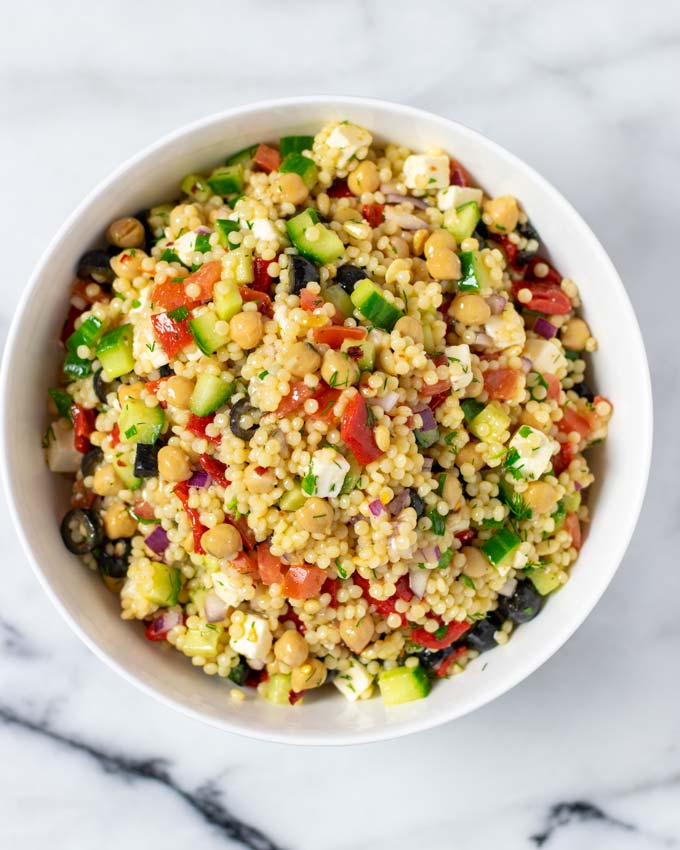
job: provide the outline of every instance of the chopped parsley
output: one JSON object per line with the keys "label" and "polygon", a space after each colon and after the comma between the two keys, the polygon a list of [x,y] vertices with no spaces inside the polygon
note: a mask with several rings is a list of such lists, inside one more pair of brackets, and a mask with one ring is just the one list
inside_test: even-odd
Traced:
{"label": "chopped parsley", "polygon": [[347,578],[347,573],[340,561],[339,556],[335,561],[336,569],[340,578],[345,579]]}
{"label": "chopped parsley", "polygon": [[309,470],[303,478],[301,482],[301,488],[305,494],[310,496],[314,494],[316,490],[317,476],[313,474],[311,464]]}
{"label": "chopped parsley", "polygon": [[189,309],[185,306],[181,306],[167,313],[169,318],[179,322],[185,320],[189,315]]}
{"label": "chopped parsley", "polygon": [[438,562],[438,568],[447,568],[451,563],[454,554],[452,549],[448,547],[441,555]]}
{"label": "chopped parsley", "polygon": [[134,436],[138,433],[138,430],[136,425],[132,425],[131,427],[124,432],[125,433],[125,437],[129,439],[130,438]]}
{"label": "chopped parsley", "polygon": [[261,380],[263,380],[269,373],[269,371],[267,370],[263,370],[262,372],[258,374],[258,378]]}
{"label": "chopped parsley", "polygon": [[461,574],[460,579],[466,586],[476,591],[476,586],[473,580],[468,576],[464,574]]}
{"label": "chopped parsley", "polygon": [[440,536],[444,535],[445,531],[445,517],[440,514],[435,507],[427,512],[427,515],[431,522],[432,526],[432,530],[435,535]]}
{"label": "chopped parsley", "polygon": [[147,344],[146,345],[146,346],[150,352],[153,352],[155,349],[156,342],[154,341],[153,343]]}
{"label": "chopped parsley", "polygon": [[442,640],[446,635],[448,629],[448,625],[441,625],[434,633],[434,637],[438,640]]}

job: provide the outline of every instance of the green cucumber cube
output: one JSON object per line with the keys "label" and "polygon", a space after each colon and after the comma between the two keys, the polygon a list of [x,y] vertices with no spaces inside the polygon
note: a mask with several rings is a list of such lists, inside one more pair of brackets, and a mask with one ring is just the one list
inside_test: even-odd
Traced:
{"label": "green cucumber cube", "polygon": [[209,308],[200,315],[190,320],[189,326],[196,342],[198,346],[203,353],[208,355],[215,352],[229,342],[229,332],[223,333],[217,331],[216,326],[221,320],[217,313],[212,309]]}
{"label": "green cucumber cube", "polygon": [[[336,232],[321,223],[315,210],[307,209],[293,218],[286,221],[286,227],[289,238],[301,255],[312,261],[323,264],[333,262],[344,255],[344,245]],[[314,226],[318,234],[316,239],[308,239],[307,230]]]}
{"label": "green cucumber cube", "polygon": [[197,378],[195,387],[190,399],[190,411],[197,416],[206,416],[214,412],[230,398],[234,391],[234,385],[218,376],[202,372]]}
{"label": "green cucumber cube", "polygon": [[242,164],[235,164],[221,167],[212,172],[206,181],[211,190],[216,194],[222,196],[226,196],[238,193],[242,191],[244,186],[244,169]]}
{"label": "green cucumber cube", "polygon": [[353,304],[366,319],[376,327],[384,330],[391,331],[396,323],[404,314],[385,298],[382,290],[368,278],[357,283],[350,297]]}
{"label": "green cucumber cube", "polygon": [[152,562],[150,566],[150,573],[148,577],[148,582],[144,584],[143,594],[146,599],[160,607],[170,607],[176,604],[182,584],[180,569],[158,562]]}
{"label": "green cucumber cube", "polygon": [[304,505],[307,498],[298,483],[294,487],[284,493],[278,503],[281,510],[290,512],[298,509]]}
{"label": "green cucumber cube", "polygon": [[219,640],[223,630],[223,627],[216,624],[208,624],[204,627],[194,628],[187,629],[182,646],[182,652],[188,656],[215,656],[218,650]]}
{"label": "green cucumber cube", "polygon": [[294,153],[301,154],[306,150],[311,151],[313,147],[314,137],[306,135],[294,135],[281,137],[279,145],[280,156],[284,159],[290,154]]}
{"label": "green cucumber cube", "polygon": [[490,276],[490,271],[483,261],[482,254],[478,251],[460,252],[461,269],[462,277],[457,283],[458,287],[460,291],[478,291],[483,288],[492,288],[494,282]]}
{"label": "green cucumber cube", "polygon": [[160,405],[149,407],[141,399],[127,398],[118,419],[119,428],[121,441],[125,443],[150,445],[156,442],[162,431],[165,423],[165,415],[163,409]]}
{"label": "green cucumber cube", "polygon": [[224,321],[229,321],[231,318],[242,310],[243,300],[238,287],[235,282],[222,280],[215,285],[213,297],[215,309],[219,318]]}
{"label": "green cucumber cube", "polygon": [[110,381],[127,374],[133,370],[135,365],[133,350],[133,329],[131,324],[124,324],[113,329],[104,334],[99,341],[96,348],[96,356],[100,362],[106,379]]}
{"label": "green cucumber cube", "polygon": [[443,224],[445,229],[453,235],[458,244],[472,235],[481,217],[481,212],[478,204],[474,201],[470,201],[456,208],[448,210],[445,214]]}
{"label": "green cucumber cube", "polygon": [[383,701],[388,706],[397,705],[427,697],[431,689],[431,684],[427,674],[420,665],[412,668],[404,666],[382,671],[378,676],[378,684]]}
{"label": "green cucumber cube", "polygon": [[492,565],[496,567],[507,565],[514,557],[515,550],[518,548],[521,542],[520,538],[508,528],[500,528],[479,547]]}
{"label": "green cucumber cube", "polygon": [[181,183],[181,189],[187,195],[201,202],[207,201],[213,193],[209,187],[205,178],[198,174],[192,173],[185,176]]}
{"label": "green cucumber cube", "polygon": [[103,330],[103,323],[98,317],[91,315],[70,335],[66,342],[66,347],[70,352],[77,353],[78,346],[83,345],[90,347],[99,339]]}
{"label": "green cucumber cube", "polygon": [[318,177],[318,170],[316,165],[313,160],[299,153],[289,153],[283,160],[278,171],[282,173],[295,173],[299,175],[308,189],[311,189],[316,184]]}
{"label": "green cucumber cube", "polygon": [[290,705],[289,699],[289,695],[291,691],[291,678],[290,674],[274,674],[269,677],[262,690],[264,697],[270,702],[277,705]]}
{"label": "green cucumber cube", "polygon": [[562,585],[556,572],[549,572],[544,568],[535,568],[528,571],[528,577],[536,589],[542,596],[546,596]]}

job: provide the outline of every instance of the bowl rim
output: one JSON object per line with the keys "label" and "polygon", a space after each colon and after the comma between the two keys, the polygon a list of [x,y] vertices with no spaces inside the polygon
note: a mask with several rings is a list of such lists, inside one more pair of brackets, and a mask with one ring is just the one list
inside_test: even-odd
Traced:
{"label": "bowl rim", "polygon": [[[144,693],[187,716],[221,730],[258,740],[293,745],[336,746],[378,742],[430,729],[464,716],[493,701],[529,677],[566,643],[593,610],[620,566],[638,522],[647,487],[651,463],[653,435],[653,403],[649,365],[639,323],[620,276],[606,251],[593,231],[573,205],[545,178],[523,160],[479,131],[462,123],[423,109],[383,99],[341,95],[305,95],[254,101],[207,115],[168,132],[124,161],[93,188],[66,218],[44,250],[19,300],[5,343],[0,374],[0,471],[12,522],[36,578],[64,620],[89,649],[110,668]],[[450,713],[443,717],[424,710],[421,715],[390,726],[346,733],[303,735],[296,731],[255,730],[241,717],[212,717],[157,690],[107,653],[69,613],[58,592],[44,574],[19,515],[14,496],[15,481],[10,473],[8,434],[10,417],[8,399],[10,364],[14,359],[23,317],[31,297],[64,236],[87,208],[133,167],[179,140],[214,124],[265,110],[302,105],[334,107],[358,106],[399,113],[407,119],[439,123],[444,128],[454,126],[483,149],[510,162],[537,184],[542,194],[547,195],[578,228],[582,238],[591,244],[606,266],[627,314],[628,344],[638,360],[644,393],[640,400],[637,456],[640,472],[630,524],[612,544],[607,561],[610,566],[584,605],[574,609],[572,616],[560,626],[536,653],[517,662],[513,675],[500,680],[461,709],[452,701]]]}

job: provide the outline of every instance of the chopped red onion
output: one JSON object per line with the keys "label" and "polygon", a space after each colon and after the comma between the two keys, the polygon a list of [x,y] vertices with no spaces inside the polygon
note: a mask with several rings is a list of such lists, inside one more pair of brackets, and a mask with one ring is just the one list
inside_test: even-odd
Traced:
{"label": "chopped red onion", "polygon": [[398,392],[391,391],[379,398],[370,399],[370,404],[382,407],[386,412],[390,412],[395,406],[399,398]]}
{"label": "chopped red onion", "polygon": [[416,567],[409,570],[409,586],[414,595],[421,599],[425,595],[427,584],[429,577],[429,570],[422,568]]}
{"label": "chopped red onion", "polygon": [[574,481],[574,487],[577,492],[579,492],[583,490],[583,486],[577,481]]}
{"label": "chopped red onion", "polygon": [[227,604],[212,590],[206,594],[204,602],[206,621],[210,623],[215,623],[223,621],[226,617],[227,611]]}
{"label": "chopped red onion", "polygon": [[157,555],[162,556],[169,545],[169,540],[166,532],[159,524],[150,535],[145,538],[145,545],[149,548]]}
{"label": "chopped red onion", "polygon": [[428,205],[419,198],[409,196],[391,192],[385,195],[385,202],[391,204],[398,204],[404,202],[409,202],[415,207],[421,209],[427,209]]}
{"label": "chopped red onion", "polygon": [[385,506],[379,498],[369,503],[369,509],[371,513],[375,518],[386,512]]}
{"label": "chopped red onion", "polygon": [[423,459],[423,463],[422,467],[423,471],[431,471],[431,470],[433,466],[433,458],[429,457],[424,457]]}
{"label": "chopped red onion", "polygon": [[183,614],[181,608],[177,607],[164,610],[150,622],[149,629],[153,635],[164,635],[173,628],[183,623]]}
{"label": "chopped red onion", "polygon": [[382,183],[379,188],[380,192],[385,196],[389,194],[396,193],[397,185],[396,181],[390,181],[392,182]]}
{"label": "chopped red onion", "polygon": [[194,472],[187,482],[188,486],[198,488],[205,488],[211,484],[212,480],[209,474],[202,470]]}
{"label": "chopped red onion", "polygon": [[491,337],[484,333],[477,333],[474,344],[478,346],[490,346],[494,343]]}
{"label": "chopped red onion", "polygon": [[507,302],[506,298],[499,294],[493,294],[486,299],[492,314],[497,315],[501,314],[503,311]]}
{"label": "chopped red onion", "polygon": [[279,429],[277,429],[273,432],[272,436],[276,439],[280,446],[280,451],[279,453],[282,458],[288,458],[290,454],[290,449],[286,440],[285,434]]}
{"label": "chopped red onion", "polygon": [[535,332],[547,340],[551,339],[556,335],[557,329],[554,325],[542,317],[537,317],[534,322],[533,329]]}
{"label": "chopped red onion", "polygon": [[427,546],[423,547],[415,553],[414,558],[417,562],[433,565],[438,565],[439,559],[441,555],[441,552],[438,546],[434,545],[435,546]]}
{"label": "chopped red onion", "polygon": [[526,375],[532,368],[533,364],[531,359],[522,355],[521,359],[522,365],[522,370]]}
{"label": "chopped red onion", "polygon": [[437,428],[437,423],[434,414],[430,408],[426,406],[414,410],[414,414],[419,415],[422,421],[422,425],[415,430],[422,431],[430,431]]}
{"label": "chopped red onion", "polygon": [[385,220],[393,222],[403,229],[410,230],[429,229],[431,225],[414,215],[409,213],[397,212],[394,206],[385,206]]}
{"label": "chopped red onion", "polygon": [[392,516],[398,516],[404,509],[410,505],[410,495],[409,491],[405,489],[391,500],[388,505],[387,508],[389,512]]}

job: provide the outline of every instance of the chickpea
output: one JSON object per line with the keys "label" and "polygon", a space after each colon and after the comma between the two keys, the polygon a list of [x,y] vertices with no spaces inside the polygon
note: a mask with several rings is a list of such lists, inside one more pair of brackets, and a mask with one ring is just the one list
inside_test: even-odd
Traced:
{"label": "chickpea", "polygon": [[430,236],[428,229],[419,229],[414,232],[413,236],[412,247],[414,256],[419,256],[423,253],[425,245]]}
{"label": "chickpea", "polygon": [[122,487],[122,483],[116,473],[114,467],[110,464],[105,464],[96,469],[93,476],[93,489],[96,494],[100,496],[109,496],[116,495]]}
{"label": "chickpea", "polygon": [[347,181],[348,187],[352,193],[358,196],[364,193],[373,193],[379,188],[380,180],[377,166],[374,162],[367,160],[363,160],[350,174]]}
{"label": "chickpea", "polygon": [[395,323],[394,330],[398,331],[403,336],[407,336],[417,343],[423,343],[423,332],[421,323],[414,316],[404,316]]}
{"label": "chickpea", "polygon": [[561,330],[561,338],[564,348],[571,351],[582,351],[591,335],[590,329],[587,324],[583,319],[575,317],[567,321]]}
{"label": "chickpea", "polygon": [[264,333],[264,323],[261,314],[256,311],[249,310],[241,312],[232,317],[230,321],[230,331],[231,337],[236,344],[245,351],[255,348],[260,342]]}
{"label": "chickpea", "polygon": [[301,177],[296,173],[282,173],[272,182],[272,194],[273,198],[276,203],[290,203],[296,206],[303,203],[307,199],[309,192],[307,187]]}
{"label": "chickpea", "polygon": [[461,553],[465,555],[466,559],[466,563],[463,569],[464,574],[474,579],[482,577],[490,568],[490,563],[478,548],[470,546],[462,547]]}
{"label": "chickpea", "polygon": [[158,454],[158,465],[159,475],[167,481],[175,482],[179,482],[187,480],[191,477],[192,472],[188,457],[182,449],[176,446],[172,446],[168,445],[161,448]]}
{"label": "chickpea", "polygon": [[461,264],[458,255],[452,250],[445,248],[438,248],[432,252],[430,256],[426,259],[426,264],[429,275],[436,280],[458,280],[461,276]]}
{"label": "chickpea", "polygon": [[117,277],[125,279],[131,280],[138,276],[140,272],[142,261],[148,257],[141,249],[129,249],[111,258],[110,265]]}
{"label": "chickpea", "polygon": [[443,229],[438,229],[431,233],[424,243],[424,255],[427,260],[440,249],[444,248],[455,252],[457,247],[455,239],[449,232]]}
{"label": "chickpea", "polygon": [[261,494],[270,492],[276,486],[276,477],[275,472],[271,469],[266,469],[257,465],[251,464],[244,470],[243,480],[245,487],[252,493]]}
{"label": "chickpea", "polygon": [[318,497],[312,497],[306,500],[304,505],[295,512],[296,519],[300,527],[312,534],[328,534],[331,530],[334,519],[334,509],[326,500]]}
{"label": "chickpea", "polygon": [[112,540],[132,537],[135,533],[137,529],[137,522],[130,514],[126,505],[122,501],[117,501],[109,506],[104,516],[104,526],[107,537]]}
{"label": "chickpea", "polygon": [[169,403],[176,407],[184,409],[189,408],[190,399],[195,387],[194,381],[182,376],[174,375],[163,383],[166,398]]}
{"label": "chickpea", "polygon": [[531,509],[533,514],[545,515],[553,513],[557,505],[558,499],[558,494],[556,488],[552,485],[543,481],[538,481],[528,484],[527,489],[522,495],[523,500]]}
{"label": "chickpea", "polygon": [[355,361],[351,359],[347,353],[330,349],[324,355],[321,370],[321,376],[331,387],[344,388],[351,386],[357,383],[360,377],[360,369]]}
{"label": "chickpea", "polygon": [[275,643],[273,649],[275,657],[281,662],[292,668],[300,668],[308,658],[309,650],[308,644],[302,635],[294,629],[288,629],[283,634]]}
{"label": "chickpea", "polygon": [[519,208],[516,200],[513,196],[508,195],[488,200],[484,203],[484,211],[491,219],[489,226],[494,232],[507,233],[513,231],[517,225],[519,217]]}
{"label": "chickpea", "polygon": [[293,376],[302,378],[307,375],[317,372],[321,364],[322,357],[310,343],[301,341],[294,344],[289,348],[286,363],[288,370]]}
{"label": "chickpea", "polygon": [[450,305],[448,313],[459,322],[466,325],[480,325],[485,323],[491,317],[491,311],[486,301],[479,295],[473,293],[459,294]]}
{"label": "chickpea", "polygon": [[358,620],[352,620],[346,619],[341,622],[339,628],[341,637],[346,646],[353,652],[357,654],[361,652],[368,644],[374,635],[375,629],[374,621],[371,615],[368,614]]}
{"label": "chickpea", "polygon": [[402,259],[409,257],[410,252],[408,244],[404,238],[400,236],[392,236],[390,239],[390,246],[385,253],[389,257],[394,257]]}
{"label": "chickpea", "polygon": [[442,492],[442,498],[454,510],[459,507],[463,493],[459,479],[454,474],[450,472],[446,476]]}
{"label": "chickpea", "polygon": [[145,239],[145,233],[144,226],[138,219],[131,217],[125,217],[113,221],[109,226],[106,232],[106,238],[109,243],[120,248],[137,248],[143,246]]}
{"label": "chickpea", "polygon": [[131,384],[124,384],[119,387],[117,395],[122,409],[125,405],[126,401],[129,399],[139,399],[141,395],[144,386],[143,382],[135,382]]}
{"label": "chickpea", "polygon": [[234,558],[242,549],[242,540],[240,535],[236,528],[228,524],[225,523],[217,525],[203,533],[201,540],[201,544],[207,553],[217,558]]}
{"label": "chickpea", "polygon": [[337,209],[333,216],[334,221],[341,223],[344,223],[350,221],[362,222],[363,220],[360,211],[350,207],[342,207]]}
{"label": "chickpea", "polygon": [[291,687],[293,691],[299,692],[319,687],[324,684],[327,674],[326,667],[323,662],[315,658],[307,659],[306,663],[301,666],[293,668],[291,675]]}
{"label": "chickpea", "polygon": [[485,464],[481,455],[476,451],[477,441],[472,440],[458,451],[455,461],[459,468],[466,464],[472,464],[476,472],[479,471]]}

